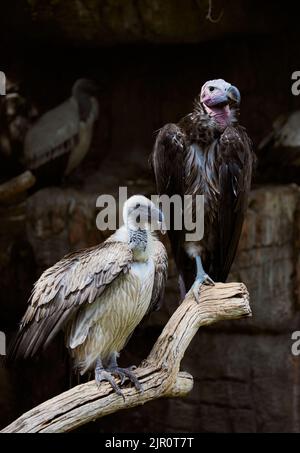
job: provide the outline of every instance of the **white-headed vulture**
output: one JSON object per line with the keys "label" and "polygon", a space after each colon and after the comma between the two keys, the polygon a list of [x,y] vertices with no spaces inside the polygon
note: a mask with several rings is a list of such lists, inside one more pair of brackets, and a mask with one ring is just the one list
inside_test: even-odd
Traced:
{"label": "white-headed vulture", "polygon": [[149,227],[155,225],[160,229],[162,224],[162,214],[148,198],[136,195],[132,197],[125,203],[123,211],[124,225],[100,245],[68,255],[44,272],[36,283],[28,308],[21,322],[19,333],[11,348],[11,357],[30,357],[46,347],[60,330],[64,329],[66,343],[76,367],[82,374],[91,369],[95,369],[95,379],[98,384],[103,380],[109,381],[118,394],[123,394],[113,378],[113,375],[120,377],[122,382],[127,378],[131,380],[139,390],[141,386],[131,368],[120,368],[117,363],[117,357],[136,327],[147,313],[158,308],[162,298],[166,281],[168,260],[165,248]]}

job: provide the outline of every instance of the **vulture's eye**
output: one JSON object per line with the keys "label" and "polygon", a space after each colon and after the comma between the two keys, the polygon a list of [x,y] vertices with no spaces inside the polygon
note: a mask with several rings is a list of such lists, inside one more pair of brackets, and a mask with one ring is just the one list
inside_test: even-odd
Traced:
{"label": "vulture's eye", "polygon": [[214,91],[215,88],[212,86],[210,86],[209,89],[209,91],[212,91],[210,92]]}

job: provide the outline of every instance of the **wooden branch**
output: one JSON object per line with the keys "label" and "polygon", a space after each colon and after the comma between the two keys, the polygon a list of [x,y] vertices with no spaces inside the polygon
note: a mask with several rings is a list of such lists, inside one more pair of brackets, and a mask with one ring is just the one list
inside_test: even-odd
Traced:
{"label": "wooden branch", "polygon": [[219,283],[212,287],[202,287],[201,292],[201,303],[197,303],[192,294],[189,294],[171,317],[146,360],[135,371],[144,389],[143,393],[137,391],[134,387],[130,386],[123,389],[125,400],[114,392],[109,383],[103,383],[99,390],[93,381],[75,387],[45,402],[24,414],[4,429],[2,433],[48,433],[67,432],[96,419],[123,409],[131,408],[162,397],[183,397],[193,388],[193,378],[189,373],[179,371],[181,361],[188,346],[200,327],[209,325],[220,320],[235,319],[251,315],[248,291],[243,283],[231,283],[225,284]]}
{"label": "wooden branch", "polygon": [[0,185],[0,202],[12,199],[17,195],[24,192],[35,184],[36,180],[33,174],[29,171],[25,171],[25,172],[10,180]]}

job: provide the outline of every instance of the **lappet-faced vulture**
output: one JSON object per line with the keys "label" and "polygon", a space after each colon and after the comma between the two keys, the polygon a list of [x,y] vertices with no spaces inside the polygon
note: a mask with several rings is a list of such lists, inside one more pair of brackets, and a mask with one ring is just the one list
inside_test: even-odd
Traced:
{"label": "lappet-faced vulture", "polygon": [[[192,242],[186,240],[186,230],[177,231],[172,223],[169,233],[170,240],[179,275],[179,281],[182,297],[192,285],[195,296],[199,299],[199,290],[201,283],[214,284],[214,281],[226,281],[229,272],[236,253],[246,209],[254,159],[251,142],[244,128],[238,124],[238,111],[240,103],[240,94],[237,88],[221,79],[207,81],[202,87],[200,95],[196,100],[193,112],[184,117],[178,124],[166,124],[158,134],[150,160],[154,172],[158,194],[177,195],[204,195],[204,235],[202,240]],[[192,218],[200,214],[196,212],[196,203],[192,202]]]}
{"label": "lappet-faced vulture", "polygon": [[95,247],[70,254],[43,273],[35,285],[29,306],[22,320],[18,335],[11,349],[11,357],[28,357],[37,353],[41,348],[45,348],[61,329],[65,330],[66,345],[75,361],[75,365],[82,374],[91,369],[95,368],[95,378],[97,383],[103,380],[109,381],[118,394],[122,393],[112,375],[117,375],[123,380],[127,377],[140,389],[139,383],[131,368],[120,368],[117,364],[117,357],[134,330],[146,314],[158,307],[162,298],[167,275],[167,253],[162,243],[158,240],[153,231],[153,226],[162,227],[162,214],[149,199],[143,196],[133,196],[125,203],[123,211],[124,225],[103,243]]}
{"label": "lappet-faced vulture", "polygon": [[96,98],[97,88],[94,82],[87,79],[79,79],[75,83],[72,89],[72,96],[62,104],[42,115],[39,119],[28,132],[25,137],[24,150],[24,162],[26,167],[35,172],[37,171],[44,176],[51,174],[55,180],[55,174],[61,177],[70,173],[79,165],[89,150],[93,134],[93,130],[95,122],[98,116],[98,102]]}

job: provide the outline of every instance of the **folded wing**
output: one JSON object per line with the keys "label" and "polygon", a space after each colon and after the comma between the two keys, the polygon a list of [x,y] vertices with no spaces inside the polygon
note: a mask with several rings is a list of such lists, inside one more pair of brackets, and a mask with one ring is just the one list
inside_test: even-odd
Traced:
{"label": "folded wing", "polygon": [[39,349],[44,348],[75,314],[79,308],[85,304],[92,304],[118,276],[129,271],[132,261],[132,252],[128,247],[126,243],[110,241],[89,249],[68,255],[43,273],[35,285],[29,306],[21,322],[20,330],[12,347],[10,355],[25,357],[34,355]]}

